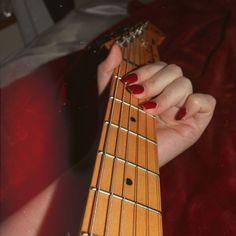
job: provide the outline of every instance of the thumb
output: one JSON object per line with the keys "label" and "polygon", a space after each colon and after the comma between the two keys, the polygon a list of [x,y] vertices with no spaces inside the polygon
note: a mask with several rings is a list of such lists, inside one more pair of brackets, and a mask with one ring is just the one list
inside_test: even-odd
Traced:
{"label": "thumb", "polygon": [[97,75],[98,89],[98,93],[100,94],[103,92],[107,85],[110,79],[115,68],[118,67],[121,62],[122,58],[122,55],[120,47],[116,44],[114,44],[111,49],[107,57],[98,67]]}

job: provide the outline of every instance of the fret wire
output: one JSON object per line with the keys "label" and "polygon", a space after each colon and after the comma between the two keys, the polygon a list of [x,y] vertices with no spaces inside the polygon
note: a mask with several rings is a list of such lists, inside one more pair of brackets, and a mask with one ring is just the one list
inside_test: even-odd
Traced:
{"label": "fret wire", "polygon": [[[113,193],[122,196],[121,192],[122,184],[123,180],[122,175],[125,164],[127,166],[130,174],[134,173],[135,169],[136,168],[137,168],[140,174],[141,177],[142,175],[142,180],[146,180],[143,177],[145,176],[145,172],[150,178],[151,181],[152,179],[152,184],[155,184],[155,180],[159,182],[160,178],[159,176],[149,172],[131,163],[126,163],[124,160],[116,158],[116,160],[113,156],[109,155],[105,155],[105,170],[107,174],[105,177],[105,174],[102,180],[101,189],[110,192],[111,194]],[[119,168],[117,169],[121,171],[119,171],[116,176],[117,183],[119,183],[117,187],[111,192],[109,189],[111,171],[111,167],[110,169],[111,163],[115,160]],[[137,201],[138,202],[142,204],[153,208],[157,210],[160,210],[160,204],[158,204],[157,200],[153,199],[153,202],[150,202],[150,204],[145,203],[144,198],[143,200],[139,198]],[[124,197],[131,200],[134,200],[134,196],[131,194],[126,195],[122,197]],[[153,197],[157,196],[156,195],[157,190],[155,189],[155,185],[152,186],[154,186]],[[97,157],[100,161],[101,160],[102,154],[101,152]],[[145,183],[146,182],[142,181],[143,182],[140,186],[142,191],[142,187]],[[96,184],[94,183],[90,186],[97,188]],[[143,190],[142,193],[144,192]]]}
{"label": "fret wire", "polygon": [[[109,96],[109,99],[113,99],[119,102],[125,104],[123,105],[130,106],[132,108],[136,109],[140,109],[138,107],[128,103],[117,98],[115,98],[111,96],[110,98]],[[140,110],[141,112],[146,113],[144,111]]]}
{"label": "fret wire", "polygon": [[134,132],[119,125],[117,125],[113,123],[107,121],[103,122],[108,125],[110,125],[118,129],[118,130],[122,130],[133,135],[145,140],[146,140],[151,143],[155,145],[157,145],[157,142],[150,139],[149,138],[142,135]]}
{"label": "fret wire", "polygon": [[143,204],[126,198],[113,193],[112,194],[109,192],[105,190],[99,189],[95,187],[92,187],[89,189],[95,192],[99,192],[104,194],[118,199],[122,201],[122,202],[125,201],[137,206],[141,207],[145,209],[153,212],[160,215],[162,214],[162,211],[157,210],[149,206],[147,206]]}
{"label": "fret wire", "polygon": [[[90,223],[89,228],[90,233],[93,234],[94,225],[95,223],[96,213],[98,205],[99,199],[99,192],[96,192],[95,198],[94,201],[95,201],[93,205],[92,216]],[[99,182],[98,187],[100,190],[101,186],[101,182],[103,174],[104,164],[104,158],[102,158],[99,170],[100,170],[99,173],[98,179],[97,181]],[[108,126],[106,133],[106,135],[104,143],[105,144],[104,151],[106,155],[107,142],[107,138],[109,133],[110,126]],[[114,79],[116,84],[115,86],[114,93],[115,96],[117,91],[118,80],[113,77],[113,81]],[[110,115],[110,119],[111,119],[113,115],[113,110],[114,102],[113,100]],[[119,75],[121,67],[122,66],[119,66],[118,71],[118,75]],[[95,203],[95,207],[94,205]]]}
{"label": "fret wire", "polygon": [[[106,156],[110,158],[115,159],[126,164],[130,165],[146,172],[152,175],[156,176],[160,176],[159,174],[153,171],[143,167],[139,165],[129,161],[121,158],[117,156],[107,153],[106,152]],[[100,154],[104,155],[104,152],[100,151],[97,153]]]}
{"label": "fret wire", "polygon": [[[111,212],[110,208],[112,207],[112,203],[111,196],[114,194],[112,194],[109,196],[108,205],[108,211],[106,217],[106,222],[105,235],[108,235],[109,231],[109,226],[110,226],[108,222],[110,217]],[[113,161],[112,170],[112,175],[111,179],[110,188],[111,192],[113,192],[114,186],[115,185],[114,178],[116,171],[116,155]],[[118,129],[114,153],[116,154],[117,150],[119,148],[118,145],[119,145],[120,129]],[[121,125],[121,116],[123,109],[123,103],[121,103],[121,105],[119,113],[119,125]],[[124,101],[124,99],[125,85],[124,87],[122,97],[122,101]],[[127,61],[125,65],[126,69],[125,69],[127,72]],[[127,48],[124,48],[124,54],[126,49]],[[118,82],[118,79],[117,80]],[[105,156],[104,157],[105,159]]]}
{"label": "fret wire", "polygon": [[141,112],[147,114],[147,116],[149,116],[153,118],[156,118],[154,115],[148,114],[144,111],[138,107],[126,102],[112,96],[110,96],[109,99],[113,99],[119,102],[124,104],[125,105],[130,106],[130,107],[138,110],[139,108],[139,112]]}
{"label": "fret wire", "polygon": [[[135,168],[135,172],[134,185],[135,183],[134,190],[134,198],[136,202],[137,200],[137,195],[138,181],[138,177],[137,168]],[[135,220],[133,231],[134,235],[136,235],[137,225],[137,208],[138,207],[134,206],[134,213],[133,213]],[[138,140],[136,140],[136,151],[135,155],[136,163],[138,163]],[[137,39],[134,40],[135,50],[132,52],[136,53],[137,47]],[[134,57],[134,61],[136,60],[135,55],[137,54],[134,54],[133,57]],[[137,119],[138,121],[138,118]]]}
{"label": "fret wire", "polygon": [[[147,172],[145,172],[145,175],[146,187],[147,185],[146,190],[146,194],[147,196],[146,201],[146,205],[150,206],[149,205],[149,184]],[[148,144],[146,139],[145,141],[145,162],[147,169],[148,167]],[[146,211],[146,234],[149,235],[149,213],[150,212]],[[147,113],[145,113],[145,136],[147,136]],[[142,57],[143,58],[144,58],[144,63],[146,63],[147,59],[146,61],[143,54],[141,57],[141,52],[140,54],[140,61]]]}

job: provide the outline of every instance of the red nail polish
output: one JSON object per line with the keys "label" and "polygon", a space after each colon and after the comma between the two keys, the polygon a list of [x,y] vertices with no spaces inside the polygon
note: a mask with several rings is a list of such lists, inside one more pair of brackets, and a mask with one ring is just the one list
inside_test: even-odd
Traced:
{"label": "red nail polish", "polygon": [[177,114],[175,118],[177,120],[179,120],[183,119],[183,118],[186,114],[186,109],[184,106],[182,109],[181,107]]}
{"label": "red nail polish", "polygon": [[126,84],[128,84],[136,82],[138,79],[137,75],[134,73],[127,75],[122,77],[121,81]]}
{"label": "red nail polish", "polygon": [[131,93],[136,94],[140,94],[144,92],[144,87],[140,85],[130,85],[132,86],[127,86],[127,88]]}
{"label": "red nail polish", "polygon": [[141,106],[145,109],[152,109],[156,108],[157,105],[156,102],[150,101],[147,102],[142,104]]}

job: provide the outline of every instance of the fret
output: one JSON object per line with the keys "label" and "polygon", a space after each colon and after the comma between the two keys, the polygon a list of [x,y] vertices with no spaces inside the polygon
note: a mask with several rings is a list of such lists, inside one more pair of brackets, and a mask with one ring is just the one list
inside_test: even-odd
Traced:
{"label": "fret", "polygon": [[147,128],[148,126],[146,136],[151,140],[156,140],[156,120],[154,118],[150,116],[146,116],[147,118]]}
{"label": "fret", "polygon": [[[138,118],[138,110],[136,109],[134,109],[130,107],[130,113],[128,119],[129,117],[129,127],[123,127],[126,128],[131,131],[140,135],[141,134],[138,129],[137,122],[139,121]],[[123,115],[122,113],[121,116]],[[134,120],[136,121],[131,121]],[[149,138],[148,136],[147,138]]]}
{"label": "fret", "polygon": [[[117,81],[115,77],[112,79],[110,92],[109,96],[111,97],[115,97],[121,100],[123,100],[124,87],[125,85],[119,81]],[[123,63],[121,63],[120,68],[122,68]],[[127,102],[127,98],[125,101]]]}
{"label": "fret", "polygon": [[141,112],[147,115],[148,116],[150,116],[154,118],[154,119],[157,118],[153,115],[147,113],[140,108],[140,106],[136,106],[134,105],[121,100],[115,97],[112,96],[108,98],[111,99],[109,100],[113,99],[126,105],[127,106],[129,106],[135,109],[136,109],[140,110],[138,111]]}
{"label": "fret", "polygon": [[156,173],[159,174],[159,165],[157,157],[158,156],[157,153],[157,149],[156,145],[151,144],[153,143],[147,142],[146,145],[147,145],[146,149],[147,147],[147,154],[148,166],[147,168],[148,170]]}
{"label": "fret", "polygon": [[122,201],[114,196],[113,195],[110,199],[110,207],[109,216],[107,216],[106,232],[107,236],[108,234],[113,235],[119,235],[120,227],[121,209]]}
{"label": "fret", "polygon": [[105,154],[105,153],[100,151],[98,154],[103,155],[105,155],[110,158],[115,159],[116,159],[121,162],[126,163],[130,165],[136,167],[134,168],[138,168],[144,171],[146,171],[151,174],[154,175],[158,176],[160,174],[153,171],[154,170],[147,169],[134,163],[127,160],[122,159],[116,156],[109,154]]}
{"label": "fret", "polygon": [[129,203],[124,201],[123,204],[121,223],[121,235],[125,235],[129,236],[134,235],[134,213],[135,205]]}
{"label": "fret", "polygon": [[[139,116],[138,123],[138,130],[140,135],[145,136],[146,136],[146,125],[145,127],[146,121],[145,123],[147,114],[143,112],[141,112],[143,111],[139,109],[138,111],[139,113],[138,118]],[[152,139],[156,142],[156,138]]]}
{"label": "fret", "polygon": [[[99,153],[96,159],[94,174],[91,183],[91,188],[95,188],[110,193],[129,200],[161,212],[161,204],[159,195],[160,191],[160,182],[159,175],[133,164],[122,160],[118,158],[113,158],[112,156]],[[100,183],[98,183],[99,168],[100,168],[102,161],[103,158],[103,174]],[[132,181],[131,185],[126,183],[127,178]],[[148,184],[146,184],[146,180],[148,180]],[[125,175],[123,174],[125,169]]]}
{"label": "fret", "polygon": [[[154,117],[145,113],[141,110],[133,106],[131,106],[116,99],[113,102],[113,98],[110,98],[108,104],[108,108],[111,108],[111,104],[113,103],[114,114],[113,115],[110,122],[112,124],[120,127],[126,130],[130,131],[149,140],[156,142],[156,129],[155,125],[156,121]],[[109,122],[110,118],[108,117],[110,116],[109,112],[107,112],[105,118],[105,122]],[[145,126],[151,127],[147,129],[147,135],[146,132]],[[147,123],[145,120],[147,116]]]}
{"label": "fret", "polygon": [[[157,144],[156,140],[154,140],[153,140],[148,137],[142,135],[142,134],[135,132],[133,132],[133,131],[120,126],[121,125],[118,125],[107,121],[103,123],[105,124],[103,125],[111,125],[111,126],[126,132],[135,136],[139,136],[138,137],[148,141],[149,142],[154,144],[157,145]],[[150,133],[154,133],[152,132],[150,131]],[[153,138],[155,139],[155,137]]]}
{"label": "fret", "polygon": [[89,189],[91,190],[89,191],[100,192],[100,193],[108,196],[112,196],[115,199],[117,199],[121,201],[129,203],[133,205],[135,205],[139,207],[155,213],[156,214],[160,214],[161,216],[162,212],[152,208],[144,205],[140,203],[133,201],[123,197],[121,197],[113,193],[107,192],[109,191],[101,190],[93,187]]}
{"label": "fret", "polygon": [[[147,169],[156,173],[159,173],[159,167],[157,159],[157,144],[151,140],[137,134],[131,132],[127,130],[119,128],[119,127],[111,125],[110,129],[111,131],[108,135],[107,139],[106,140],[107,145],[106,154],[108,154],[119,157],[121,159],[130,161],[132,163],[137,164],[141,163],[140,167],[146,168],[146,164],[142,165],[142,161],[136,160],[136,152],[138,152],[138,150],[136,151],[137,142],[138,143],[144,146],[144,144],[147,151],[146,157],[148,160],[148,164]],[[101,141],[98,149],[99,151],[103,151],[106,132],[107,130],[108,124],[105,123],[104,126],[101,138]],[[143,140],[144,141],[139,141],[139,139]],[[117,148],[114,147],[117,145]]]}
{"label": "fret", "polygon": [[[129,91],[125,89],[124,88],[125,85],[119,80],[120,81],[116,82],[117,78],[117,76],[114,76],[114,77],[111,84],[111,88],[109,96],[112,97],[137,107],[139,106],[140,102],[138,99],[131,95]],[[115,86],[117,82],[116,94],[115,91]],[[121,78],[120,74],[119,77],[120,78]]]}
{"label": "fret", "polygon": [[[146,222],[148,216],[150,224],[148,224],[148,229],[149,235],[158,235],[157,233],[162,232],[162,227],[161,212],[157,210],[145,206],[141,204],[115,195],[105,191],[100,190],[94,188],[89,190],[89,195],[88,200],[91,208],[95,200],[95,194],[99,191],[98,200],[98,205],[96,214],[94,222],[93,234],[90,234],[89,226],[88,222],[84,222],[81,229],[82,232],[81,235],[105,235],[105,231],[111,235],[119,235],[119,233],[123,235],[133,235],[134,231],[136,234],[141,236],[146,235],[147,227]],[[110,216],[107,220],[111,226],[106,228],[106,219],[107,215],[103,213],[108,211],[108,206],[109,198],[111,202]],[[86,209],[85,215],[88,220],[92,217],[89,210]],[[123,205],[123,211],[121,211],[121,205]]]}

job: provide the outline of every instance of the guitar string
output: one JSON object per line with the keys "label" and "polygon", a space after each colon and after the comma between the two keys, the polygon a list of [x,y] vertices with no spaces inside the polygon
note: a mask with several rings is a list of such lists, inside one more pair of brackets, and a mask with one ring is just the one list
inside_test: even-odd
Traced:
{"label": "guitar string", "polygon": [[[126,89],[126,85],[124,84],[123,90],[123,94],[122,101],[125,101],[127,99],[127,95],[129,100],[128,102],[129,106],[128,105],[127,122],[127,129],[126,138],[125,142],[126,142],[125,148],[125,152],[124,161],[125,159],[124,165],[122,187],[122,192],[121,194],[123,198],[121,202],[120,214],[119,227],[119,235],[122,235],[122,215],[124,207],[125,191],[125,180],[126,174],[127,162],[128,144],[127,146],[128,142],[130,133],[130,111],[131,107],[130,98],[131,95],[130,94]],[[132,42],[130,42],[127,46],[127,52],[126,58],[130,58],[130,56],[132,49]],[[127,61],[125,70],[125,74],[126,74],[130,71],[129,68],[130,64],[128,64],[128,59]],[[125,98],[126,96],[126,99]],[[124,230],[124,227],[123,228]]]}
{"label": "guitar string", "polygon": [[[128,108],[128,114],[127,131],[128,129],[126,140],[126,144],[125,155],[124,159],[125,159],[124,165],[123,178],[122,193],[122,197],[125,198],[125,183],[127,164],[126,165],[127,158],[129,154],[129,146],[128,148],[129,140],[130,123],[130,119],[131,101],[131,94],[127,92],[125,93],[126,89],[124,85],[124,90],[123,97],[126,94],[128,95],[129,101],[128,103],[130,104]],[[119,235],[123,235],[123,232],[124,228],[122,223],[123,223],[123,214],[125,210],[124,207],[124,201],[121,202],[120,217],[119,234]],[[131,58],[132,44],[133,44],[132,42],[128,44],[127,51],[127,58]],[[126,73],[128,70],[128,62],[126,65]]]}
{"label": "guitar string", "polygon": [[[135,166],[135,170],[134,185],[134,197],[136,203],[137,201],[137,197],[138,181],[138,170]],[[134,205],[134,209],[133,214],[135,224],[134,222],[133,232],[133,235],[136,235],[137,225],[137,205]],[[138,146],[138,136],[136,136],[136,150],[135,157],[135,161],[138,165],[138,154],[139,156],[138,151],[139,149],[138,148],[139,144]],[[137,49],[137,40],[135,40],[134,43],[135,48],[134,53]],[[136,56],[135,58],[136,53],[132,56],[134,56],[134,62],[136,62]],[[139,120],[138,113],[137,114],[137,121]],[[137,131],[137,127],[136,125],[136,129]]]}
{"label": "guitar string", "polygon": [[[146,187],[145,190],[145,195],[146,205],[149,206],[149,186],[148,173],[146,170],[145,175],[145,183]],[[147,170],[148,168],[148,144],[146,139],[145,141],[145,164]],[[147,208],[146,211],[146,234],[149,235],[149,212]],[[145,65],[147,63],[147,59],[146,57],[147,51],[146,54],[142,49],[144,48],[139,48],[141,49],[140,51],[145,53],[141,53],[140,54],[140,64],[142,59],[143,59]],[[145,135],[147,138],[147,113],[144,113],[145,119]]]}
{"label": "guitar string", "polygon": [[[117,133],[117,138],[115,143],[113,163],[112,168],[111,167],[112,173],[110,187],[110,191],[111,195],[109,197],[108,204],[108,208],[106,217],[105,226],[106,226],[104,235],[109,235],[109,228],[110,226],[109,221],[111,212],[112,204],[112,197],[114,192],[115,184],[116,186],[116,181],[114,181],[115,176],[116,178],[117,168],[117,161],[118,151],[120,147],[120,141],[122,122],[122,118],[124,102],[125,86],[122,82],[118,81],[118,88],[123,86],[122,97],[122,99],[120,103],[119,115],[119,120],[117,126],[118,124]],[[125,66],[125,72],[124,74],[127,74],[127,68],[128,62],[123,60],[121,65],[121,67],[124,61],[125,63],[124,68]],[[125,56],[125,52],[127,48],[126,46],[124,49],[124,55],[121,56]],[[116,101],[115,104],[118,104],[119,102]],[[117,80],[119,80],[118,77]],[[122,75],[123,76],[123,72]]]}
{"label": "guitar string", "polygon": [[[90,221],[89,230],[91,235],[93,234],[93,230],[94,230],[96,214],[98,206],[100,190],[101,188],[101,184],[103,176],[104,165],[107,148],[108,144],[107,139],[108,139],[111,125],[110,122],[107,124],[106,136],[103,143],[104,143],[103,152],[101,159],[101,161],[99,171],[99,175],[97,181],[97,186],[92,212],[92,218],[91,216]],[[118,79],[115,78],[115,76],[113,76],[112,80],[115,80],[115,89],[114,87],[113,97],[115,97],[117,92]],[[112,119],[114,110],[114,102],[115,100],[113,99],[111,107],[111,113],[110,111],[109,121]],[[120,66],[118,67],[117,78],[119,77],[120,70]],[[114,81],[112,81],[113,82],[114,84]]]}

